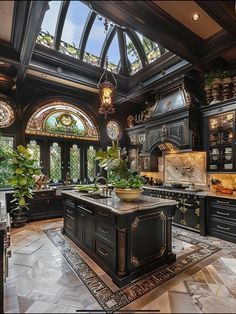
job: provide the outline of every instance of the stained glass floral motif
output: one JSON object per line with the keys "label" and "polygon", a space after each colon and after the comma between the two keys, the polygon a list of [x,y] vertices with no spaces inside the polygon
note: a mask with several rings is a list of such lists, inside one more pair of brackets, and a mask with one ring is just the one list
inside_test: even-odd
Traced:
{"label": "stained glass floral motif", "polygon": [[9,126],[14,122],[15,116],[13,111],[10,105],[4,101],[2,100],[0,100],[0,128],[8,127]]}
{"label": "stained glass floral motif", "polygon": [[54,183],[56,183],[60,180],[61,180],[62,175],[61,170],[61,147],[57,144],[59,143],[53,143],[51,147],[50,145],[50,179],[52,179]]}
{"label": "stained glass floral motif", "polygon": [[87,151],[87,175],[91,182],[92,181],[96,178],[96,159],[95,161],[96,155],[96,151],[94,147],[92,146],[90,146]]}
{"label": "stained glass floral motif", "polygon": [[114,120],[110,120],[107,124],[106,129],[107,129],[107,133],[110,139],[115,140],[121,139],[120,138],[122,134],[121,128],[118,122]]}
{"label": "stained glass floral motif", "polygon": [[31,134],[60,137],[67,138],[73,138],[89,140],[98,140],[99,138],[98,131],[96,126],[89,116],[83,111],[77,107],[73,105],[63,102],[54,102],[43,106],[36,110],[29,120],[26,129],[26,133]]}
{"label": "stained glass floral motif", "polygon": [[6,136],[5,135],[3,136],[0,135],[0,143],[1,147],[8,149],[10,148],[13,149],[14,145],[14,137]]}
{"label": "stained glass floral motif", "polygon": [[28,148],[31,154],[33,160],[34,159],[36,162],[36,166],[39,167],[40,167],[40,144],[39,146],[35,140],[31,140],[29,144],[27,144],[27,148]]}
{"label": "stained glass floral motif", "polygon": [[77,145],[74,144],[70,149],[70,178],[74,181],[72,182],[77,182],[80,178],[80,150]]}

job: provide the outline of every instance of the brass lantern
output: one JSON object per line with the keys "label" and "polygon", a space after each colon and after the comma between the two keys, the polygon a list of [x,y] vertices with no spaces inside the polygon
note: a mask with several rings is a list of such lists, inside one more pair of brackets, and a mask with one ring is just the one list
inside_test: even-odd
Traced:
{"label": "brass lantern", "polygon": [[[99,90],[100,102],[99,112],[100,114],[104,114],[106,119],[108,114],[113,114],[115,113],[115,109],[113,103],[114,103],[115,95],[115,90],[117,87],[117,82],[112,71],[108,71],[108,57],[106,54],[105,60],[105,64],[104,71],[100,78],[97,86]],[[108,22],[109,21],[105,18],[104,24],[106,35],[106,39],[107,41]],[[114,86],[108,79],[108,73],[110,73],[112,78],[114,82]]]}
{"label": "brass lantern", "polygon": [[100,103],[99,113],[101,114],[105,114],[105,119],[107,116],[107,114],[111,114],[115,113],[115,109],[113,105],[115,94],[115,88],[112,83],[106,80],[102,83],[101,83],[99,87]]}

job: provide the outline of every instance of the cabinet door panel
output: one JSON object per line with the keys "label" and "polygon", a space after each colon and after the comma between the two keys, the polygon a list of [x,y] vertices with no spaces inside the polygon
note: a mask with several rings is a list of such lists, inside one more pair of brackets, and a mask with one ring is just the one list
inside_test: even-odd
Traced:
{"label": "cabinet door panel", "polygon": [[[166,247],[166,219],[163,213],[160,212],[158,213],[149,214],[145,215],[141,215],[137,217],[132,225],[131,236],[131,264],[133,268],[136,268],[147,263],[164,254]],[[139,244],[143,243],[143,245]]]}
{"label": "cabinet door panel", "polygon": [[78,242],[82,244],[83,236],[83,216],[84,214],[80,211],[79,210],[77,214],[76,229],[76,238]]}
{"label": "cabinet door panel", "polygon": [[83,245],[89,249],[93,251],[94,251],[94,220],[93,216],[88,215],[84,214],[81,214],[85,216],[83,216]]}

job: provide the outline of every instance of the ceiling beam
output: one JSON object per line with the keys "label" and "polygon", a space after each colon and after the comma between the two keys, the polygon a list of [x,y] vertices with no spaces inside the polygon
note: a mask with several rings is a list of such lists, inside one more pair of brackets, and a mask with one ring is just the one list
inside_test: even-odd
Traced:
{"label": "ceiling beam", "polygon": [[24,34],[20,51],[19,60],[21,64],[20,69],[19,67],[16,80],[17,92],[16,97],[19,104],[21,101],[21,93],[24,79],[26,75],[27,68],[32,57],[37,38],[46,10],[49,8],[48,1],[31,1],[28,9],[26,18],[26,22],[24,26]]}
{"label": "ceiling beam", "polygon": [[229,33],[235,36],[236,36],[236,18],[235,5],[235,1],[231,1],[227,0],[229,1],[194,1],[209,15],[225,30]]}
{"label": "ceiling beam", "polygon": [[83,60],[85,50],[87,42],[92,26],[97,15],[96,14],[94,11],[90,11],[86,22],[84,27],[82,35],[80,41],[79,48],[80,52],[79,59],[82,60]]}
{"label": "ceiling beam", "polygon": [[65,0],[61,3],[60,10],[58,16],[55,32],[53,44],[54,49],[59,50],[60,46],[60,43],[63,29],[66,17],[70,2]]}
{"label": "ceiling beam", "polygon": [[131,29],[126,28],[128,29],[125,30],[127,34],[131,40],[135,47],[139,55],[142,65],[142,67],[145,67],[148,63],[147,57],[143,46],[137,34]]}
{"label": "ceiling beam", "polygon": [[120,66],[119,74],[127,77],[129,76],[129,72],[128,65],[127,60],[128,62],[127,56],[126,41],[124,33],[122,29],[118,27],[117,28],[118,42],[120,55],[120,59],[121,67]]}
{"label": "ceiling beam", "polygon": [[87,1],[94,10],[100,13],[107,16],[116,23],[121,26],[129,27],[138,31],[151,40],[159,43],[166,48],[192,63],[193,63],[201,67],[205,66],[201,63],[202,51],[202,45],[204,41],[202,39],[165,12],[151,1]]}

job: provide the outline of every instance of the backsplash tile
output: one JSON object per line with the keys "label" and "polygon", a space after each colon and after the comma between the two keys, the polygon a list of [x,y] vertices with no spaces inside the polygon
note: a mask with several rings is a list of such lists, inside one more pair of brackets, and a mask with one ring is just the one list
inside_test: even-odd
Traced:
{"label": "backsplash tile", "polygon": [[192,182],[197,185],[201,185],[206,186],[207,184],[206,169],[206,152],[182,152],[184,153],[178,152],[180,153],[172,153],[164,155],[164,178],[165,182],[179,182],[184,184],[188,184]]}

